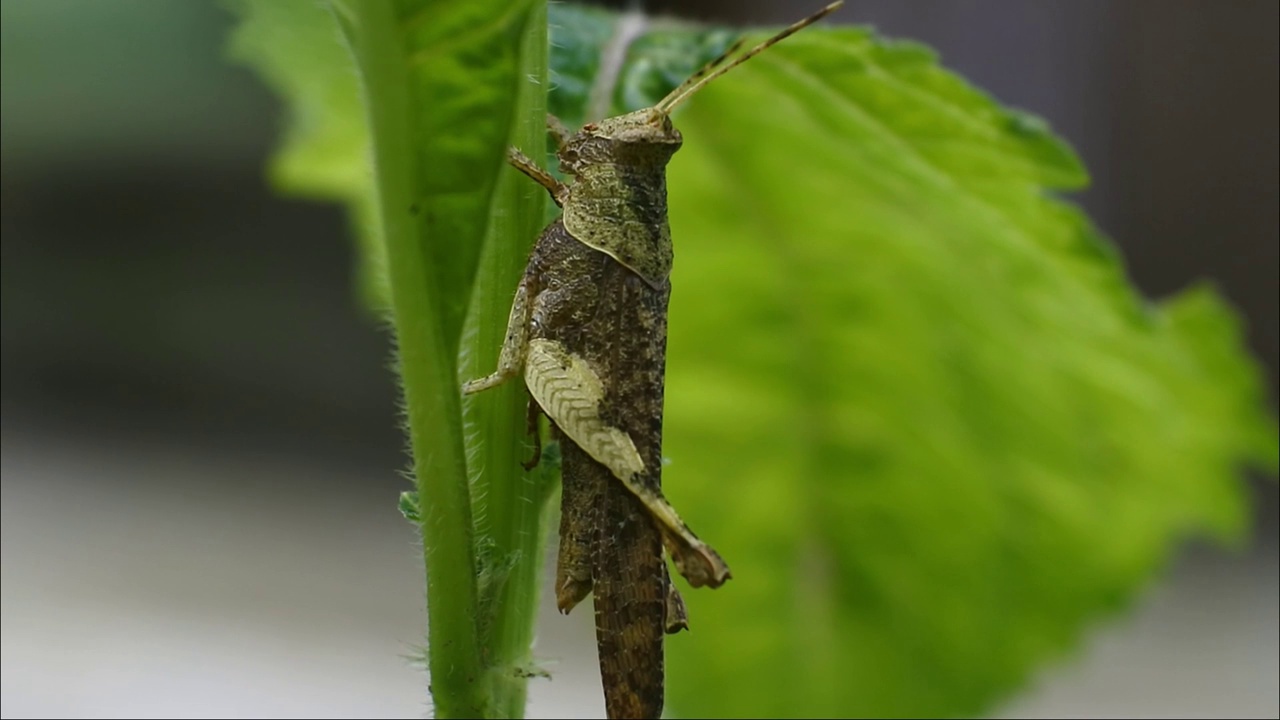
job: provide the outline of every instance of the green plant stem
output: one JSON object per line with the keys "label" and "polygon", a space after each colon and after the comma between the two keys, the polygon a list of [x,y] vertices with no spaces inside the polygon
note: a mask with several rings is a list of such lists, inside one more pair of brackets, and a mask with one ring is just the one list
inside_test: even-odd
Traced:
{"label": "green plant stem", "polygon": [[[495,717],[523,717],[528,680],[532,667],[530,655],[539,597],[539,584],[547,532],[545,524],[547,500],[555,486],[553,475],[540,468],[525,474],[520,465],[530,456],[526,417],[528,396],[518,378],[468,400],[464,405],[472,480],[486,546],[481,555],[482,568],[487,561],[489,575],[481,585],[481,636],[489,669],[487,675]],[[512,295],[526,264],[528,252],[541,229],[546,195],[543,189],[509,167],[504,167],[494,194],[489,229],[477,274],[461,355],[463,377],[479,376],[491,371],[503,342]],[[525,76],[518,88],[510,141],[531,157],[545,157],[546,80],[548,55],[545,1],[539,0],[531,6],[521,43],[521,65]]]}
{"label": "green plant stem", "polygon": [[461,429],[456,366],[441,324],[441,302],[433,278],[424,224],[417,222],[411,209],[422,185],[413,154],[405,150],[414,147],[415,110],[394,9],[386,0],[335,3],[335,14],[343,29],[359,69],[372,139],[374,168],[386,246],[392,311],[421,516],[421,530],[426,564],[429,664],[436,717],[487,717],[487,691],[480,681],[482,666],[477,624],[478,606],[471,503]]}

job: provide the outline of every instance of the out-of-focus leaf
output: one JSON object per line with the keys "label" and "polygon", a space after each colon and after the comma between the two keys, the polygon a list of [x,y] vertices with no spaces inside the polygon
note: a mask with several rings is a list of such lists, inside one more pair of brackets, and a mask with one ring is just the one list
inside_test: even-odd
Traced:
{"label": "out-of-focus leaf", "polygon": [[[504,170],[505,147],[511,140],[516,107],[520,53],[526,25],[537,4],[534,0],[409,0],[391,3],[401,57],[395,59],[409,85],[412,145],[399,149],[409,153],[416,193],[410,211],[421,236],[426,239],[429,279],[434,283],[443,321],[444,340],[456,350],[489,221],[498,174]],[[336,15],[349,34],[358,33],[365,5],[357,0],[333,0]]]}
{"label": "out-of-focus leaf", "polygon": [[288,115],[282,140],[271,161],[269,172],[274,186],[280,191],[304,197],[343,202],[351,215],[354,234],[358,242],[357,282],[365,307],[384,311],[388,305],[385,256],[369,165],[369,135],[356,70],[332,16],[324,3],[312,0],[234,0],[228,3],[242,18],[228,48],[235,59],[252,66],[284,100]]}
{"label": "out-of-focus leaf", "polygon": [[[1088,620],[1125,603],[1189,535],[1237,541],[1247,520],[1242,465],[1277,466],[1276,430],[1263,408],[1258,368],[1243,350],[1234,315],[1210,289],[1195,289],[1160,304],[1148,304],[1129,286],[1116,253],[1077,209],[1045,194],[1082,187],[1088,179],[1074,154],[1037,119],[1007,111],[941,68],[924,46],[883,41],[862,30],[811,28],[711,85],[674,118],[686,141],[669,168],[669,194],[676,253],[670,323],[666,419],[667,493],[696,531],[725,554],[735,579],[719,591],[686,591],[693,632],[668,642],[670,707],[685,716],[950,716],[979,713],[1078,640]],[[619,112],[652,103],[701,60],[714,38],[705,31],[666,30],[635,42],[615,93]],[[553,65],[562,88],[582,88],[586,79],[568,80],[592,41],[558,31],[576,26],[578,9],[553,7]],[[686,48],[685,68],[671,78],[672,47]]]}

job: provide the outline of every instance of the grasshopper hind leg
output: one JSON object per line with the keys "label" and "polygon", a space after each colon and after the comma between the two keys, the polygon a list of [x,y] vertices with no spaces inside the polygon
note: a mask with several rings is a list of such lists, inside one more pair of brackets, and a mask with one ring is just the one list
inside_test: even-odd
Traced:
{"label": "grasshopper hind leg", "polygon": [[533,442],[533,454],[530,460],[521,462],[522,467],[527,471],[531,471],[540,463],[542,455],[542,441],[539,424],[539,419],[542,414],[540,407],[531,396],[528,401],[527,414],[527,431]]}
{"label": "grasshopper hind leg", "polygon": [[604,468],[592,462],[581,448],[557,430],[560,437],[562,488],[561,514],[555,590],[557,606],[561,613],[567,614],[593,591],[593,559],[600,508],[608,483],[612,481]]}
{"label": "grasshopper hind leg", "polygon": [[532,339],[528,344],[525,367],[526,383],[533,397],[557,426],[590,456],[603,465],[641,502],[662,530],[663,540],[680,573],[695,587],[718,587],[731,577],[728,567],[715,551],[696,537],[658,490],[642,481],[645,466],[633,441],[624,431],[610,425],[599,413],[605,397],[602,381],[587,362],[557,342],[544,339]]}
{"label": "grasshopper hind leg", "polygon": [[664,564],[664,574],[666,578],[666,593],[664,619],[665,633],[674,634],[680,631],[689,629],[687,609],[681,595],[666,570]]}

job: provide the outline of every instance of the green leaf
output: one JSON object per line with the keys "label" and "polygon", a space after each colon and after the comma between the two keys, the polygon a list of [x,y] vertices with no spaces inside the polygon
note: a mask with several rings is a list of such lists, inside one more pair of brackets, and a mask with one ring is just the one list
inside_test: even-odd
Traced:
{"label": "green leaf", "polygon": [[399,497],[398,508],[403,516],[412,523],[417,524],[421,523],[421,511],[419,505],[417,493],[414,491],[402,491]]}
{"label": "green leaf", "polygon": [[[1087,175],[1072,151],[1035,118],[1005,110],[938,65],[932,52],[918,44],[887,42],[862,29],[813,29],[800,33],[711,85],[674,118],[686,141],[669,168],[669,197],[676,254],[670,322],[665,453],[673,459],[663,484],[680,513],[731,563],[735,579],[717,592],[686,591],[693,633],[668,642],[669,706],[683,716],[950,716],[978,714],[1077,641],[1088,621],[1127,602],[1188,536],[1239,541],[1247,519],[1241,465],[1277,466],[1276,429],[1264,410],[1258,368],[1244,351],[1234,314],[1207,288],[1151,305],[1130,287],[1115,251],[1079,211],[1045,192],[1083,187]],[[721,44],[714,30],[666,28],[634,42],[614,92],[618,113],[652,103]],[[555,32],[553,66],[561,88],[582,89],[587,79],[565,77],[584,66],[591,39]],[[556,6],[552,29],[577,27],[579,10]]]}
{"label": "green leaf", "polygon": [[[1111,246],[1079,211],[1046,193],[1083,187],[1087,177],[1073,153],[1036,118],[1007,111],[938,66],[920,45],[884,42],[864,30],[809,28],[707,88],[676,116],[687,142],[670,167],[669,189],[676,253],[667,385],[667,493],[684,515],[733,565],[735,580],[719,592],[686,591],[694,632],[669,642],[670,707],[687,715],[958,715],[978,713],[1074,644],[1088,621],[1127,602],[1187,536],[1239,540],[1247,515],[1238,473],[1244,463],[1277,466],[1277,430],[1262,408],[1259,372],[1242,349],[1235,315],[1206,287],[1153,306],[1134,293]],[[239,0],[246,19],[234,45],[289,99],[293,121],[271,173],[282,189],[347,202],[362,238],[365,293],[395,316],[427,554],[433,692],[438,715],[517,716],[522,711],[541,542],[554,462],[525,475],[522,394],[513,384],[458,405],[455,380],[491,370],[511,295],[544,202],[541,191],[502,168],[502,146],[513,141],[534,158],[542,154],[541,94],[520,79],[543,77],[541,2],[336,2]],[[650,103],[733,39],[725,29],[651,25],[629,47],[616,77],[599,79],[601,51],[619,31],[616,15],[555,4],[551,109],[571,124],[585,118],[589,97],[613,97],[616,112]]]}

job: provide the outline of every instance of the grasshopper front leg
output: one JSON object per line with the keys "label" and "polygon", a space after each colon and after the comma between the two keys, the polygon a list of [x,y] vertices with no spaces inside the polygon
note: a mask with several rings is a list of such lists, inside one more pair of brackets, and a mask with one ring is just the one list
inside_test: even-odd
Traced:
{"label": "grasshopper front leg", "polygon": [[[463,394],[471,394],[494,387],[519,374],[523,364],[529,337],[530,307],[529,279],[526,274],[518,287],[509,316],[507,331],[500,354],[497,370],[492,375],[466,382],[463,387]],[[560,182],[536,163],[514,147],[509,147],[507,155],[508,163],[544,187],[558,206],[562,206],[569,193],[568,186]],[[554,117],[548,115],[549,126]]]}
{"label": "grasshopper front leg", "polygon": [[548,113],[546,118],[548,131],[556,145],[557,152],[563,150],[571,138],[572,132],[565,126],[561,120],[552,114]]}
{"label": "grasshopper front leg", "polygon": [[561,182],[527,156],[514,147],[509,147],[508,152],[508,161],[511,165],[542,186],[548,191],[556,205],[563,208],[569,194],[569,186]]}

